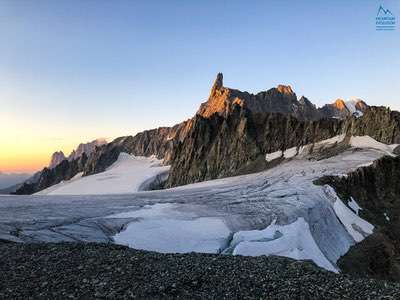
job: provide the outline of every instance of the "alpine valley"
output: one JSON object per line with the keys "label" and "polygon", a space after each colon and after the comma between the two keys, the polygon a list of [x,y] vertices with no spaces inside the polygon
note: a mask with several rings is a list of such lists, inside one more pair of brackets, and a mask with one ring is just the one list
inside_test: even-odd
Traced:
{"label": "alpine valley", "polygon": [[54,153],[48,166],[15,188],[12,195],[1,196],[0,205],[0,240],[21,243],[44,242],[93,242],[122,244],[132,248],[167,253],[184,253],[193,252],[248,256],[275,255],[300,260],[310,260],[319,267],[335,273],[346,273],[400,282],[400,135],[400,113],[385,107],[370,106],[361,99],[337,100],[318,108],[306,97],[298,97],[290,86],[282,85],[254,94],[225,87],[221,72],[216,78],[208,97],[192,118],[172,126],[143,131],[133,136],[123,136],[109,142],[100,139],[80,146],[68,156],[61,152]]}

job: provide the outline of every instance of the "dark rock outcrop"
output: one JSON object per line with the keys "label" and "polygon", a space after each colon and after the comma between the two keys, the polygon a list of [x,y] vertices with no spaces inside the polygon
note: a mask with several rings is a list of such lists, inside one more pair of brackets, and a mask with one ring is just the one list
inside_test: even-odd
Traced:
{"label": "dark rock outcrop", "polygon": [[370,166],[360,168],[344,177],[325,177],[320,180],[320,183],[328,184],[334,187],[339,196],[346,204],[352,197],[362,209],[359,213],[360,217],[375,225],[374,233],[369,236],[361,242],[355,245],[339,260],[338,264],[343,271],[360,275],[369,275],[377,278],[400,281],[400,157],[394,157],[386,156],[377,160]]}
{"label": "dark rock outcrop", "polygon": [[400,143],[400,112],[396,111],[392,111],[388,108],[384,107],[370,107],[365,110],[363,116],[359,118],[352,118],[350,121],[350,126],[347,132],[351,135],[356,135],[360,136],[367,135],[383,143],[390,144],[396,144]]}

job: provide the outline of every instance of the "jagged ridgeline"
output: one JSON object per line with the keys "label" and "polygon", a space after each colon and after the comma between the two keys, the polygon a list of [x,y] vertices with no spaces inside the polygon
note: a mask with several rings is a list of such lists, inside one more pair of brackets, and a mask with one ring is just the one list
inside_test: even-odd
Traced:
{"label": "jagged ridgeline", "polygon": [[171,166],[170,173],[165,186],[171,187],[211,179],[259,171],[268,167],[264,154],[272,152],[314,143],[344,133],[348,135],[368,135],[381,142],[389,144],[400,143],[400,113],[384,107],[369,107],[363,100],[355,99],[347,102],[340,99],[319,109],[303,96],[299,100],[291,87],[283,85],[255,94],[224,87],[223,74],[219,73],[213,85],[208,100],[202,104],[194,117],[172,127],[164,127],[144,131],[133,136],[121,137],[107,144],[98,146],[87,156],[84,152],[80,157],[62,161],[52,168],[45,168],[37,175],[35,180],[28,181],[17,190],[16,194],[32,194],[64,180],[68,180],[82,171],[84,176],[102,172],[116,161],[121,151],[140,156],[155,156]]}

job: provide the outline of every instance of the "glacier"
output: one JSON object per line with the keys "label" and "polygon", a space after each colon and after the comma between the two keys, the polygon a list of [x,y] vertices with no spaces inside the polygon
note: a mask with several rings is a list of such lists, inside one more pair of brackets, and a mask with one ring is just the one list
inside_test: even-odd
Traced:
{"label": "glacier", "polygon": [[[370,163],[384,155],[394,155],[391,151],[394,147],[376,143],[368,138],[354,138],[351,147],[334,156],[318,160],[306,154],[306,147],[289,151],[287,157],[279,166],[257,173],[202,182],[164,190],[131,192],[107,194],[8,196],[0,196],[0,239],[22,242],[50,242],[73,241],[117,243],[135,248],[163,252],[200,252],[242,255],[278,255],[311,260],[327,270],[338,272],[337,261],[351,246],[360,241],[373,231],[373,225],[360,218],[357,213],[360,208],[355,206],[357,199],[347,207],[331,187],[315,185],[314,180],[326,175],[345,175],[362,165]],[[95,177],[118,168],[118,162],[105,172],[87,177],[88,182],[101,182],[96,186],[108,192],[104,181],[97,181]],[[337,137],[319,145],[321,147],[341,141],[344,137]],[[129,171],[138,177],[143,171],[133,169]],[[143,182],[142,177],[134,186],[139,187]],[[155,168],[167,168],[156,163]],[[77,182],[82,178],[75,178],[70,184]],[[122,159],[132,159],[123,154]]]}

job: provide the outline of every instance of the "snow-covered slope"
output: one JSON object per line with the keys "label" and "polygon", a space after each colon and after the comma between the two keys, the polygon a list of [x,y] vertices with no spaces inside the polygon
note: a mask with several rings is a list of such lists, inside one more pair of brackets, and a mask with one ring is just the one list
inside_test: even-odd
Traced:
{"label": "snow-covered slope", "polygon": [[190,217],[190,214],[179,212],[179,205],[167,203],[168,204],[158,204],[151,206],[146,206],[142,209],[126,213],[121,213],[110,217],[113,218],[132,218],[143,219],[143,221],[130,223],[126,229],[115,236],[114,239],[116,243],[128,245],[137,249],[142,249],[156,251],[166,253],[182,253],[189,252],[218,253],[227,246],[227,241],[231,232],[224,222],[220,218],[208,217],[195,218],[195,214]]}
{"label": "snow-covered slope", "polygon": [[125,153],[121,153],[117,161],[104,172],[98,174],[82,177],[81,173],[77,174],[75,177],[68,181],[64,181],[37,193],[36,195],[72,195],[95,194],[119,194],[136,192],[140,190],[146,189],[146,185],[150,184],[157,176],[162,176],[168,172],[169,166],[162,166],[161,161],[154,158],[140,157],[136,157]]}
{"label": "snow-covered slope", "polygon": [[393,151],[398,145],[398,144],[389,145],[379,142],[372,138],[368,136],[352,136],[350,139],[350,145],[355,148],[364,148],[368,149],[368,148],[382,151],[384,153],[387,155],[394,156]]}

